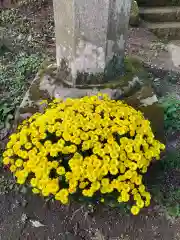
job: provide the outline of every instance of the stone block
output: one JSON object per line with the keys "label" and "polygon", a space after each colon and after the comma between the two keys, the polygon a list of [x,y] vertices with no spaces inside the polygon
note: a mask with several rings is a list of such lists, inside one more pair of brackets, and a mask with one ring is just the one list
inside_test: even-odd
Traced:
{"label": "stone block", "polygon": [[149,85],[143,85],[141,89],[131,96],[127,98],[124,98],[124,101],[131,106],[138,110],[139,110],[144,113],[144,116],[151,122],[151,126],[154,133],[157,139],[164,143],[165,143],[164,121],[164,111],[162,107],[158,104],[158,100],[153,88]]}

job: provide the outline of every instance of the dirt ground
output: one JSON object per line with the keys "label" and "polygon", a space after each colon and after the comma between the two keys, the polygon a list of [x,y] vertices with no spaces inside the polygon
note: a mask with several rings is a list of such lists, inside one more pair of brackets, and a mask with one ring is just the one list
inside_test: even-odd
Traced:
{"label": "dirt ground", "polygon": [[[38,196],[34,196],[30,193],[23,194],[18,193],[13,190],[9,190],[6,192],[0,190],[0,240],[89,240],[180,240],[180,219],[169,219],[160,207],[153,203],[149,208],[144,210],[140,215],[136,217],[129,215],[123,215],[119,209],[112,208],[101,205],[85,207],[76,203],[72,203],[68,206],[63,206],[58,202],[46,202]],[[165,66],[169,70],[173,69],[172,61],[163,44],[157,45],[157,38],[146,30],[141,29],[130,29],[127,45],[127,54],[139,56],[139,58],[147,58],[147,62],[157,65],[161,68]],[[27,19],[31,20],[32,26],[37,31],[41,31],[41,35],[46,36],[42,43],[42,47],[48,49],[48,54],[54,55],[55,45],[53,38],[46,34],[46,28],[49,23],[49,17],[52,13],[52,3],[50,0],[48,5],[45,9],[41,9],[31,14],[25,14],[23,9],[22,15],[27,15]],[[0,175],[4,176],[9,182],[10,176],[3,172]],[[5,138],[0,141],[5,141]]]}
{"label": "dirt ground", "polygon": [[5,240],[62,240],[113,240],[180,240],[179,230],[180,232],[180,220],[171,221],[166,219],[163,213],[159,210],[157,206],[152,206],[137,217],[122,215],[118,209],[114,209],[98,205],[94,210],[87,208],[86,209],[75,203],[69,206],[61,206],[58,202],[44,204],[46,203],[41,198],[30,195],[18,195],[11,193],[6,195],[0,196],[0,239]]}

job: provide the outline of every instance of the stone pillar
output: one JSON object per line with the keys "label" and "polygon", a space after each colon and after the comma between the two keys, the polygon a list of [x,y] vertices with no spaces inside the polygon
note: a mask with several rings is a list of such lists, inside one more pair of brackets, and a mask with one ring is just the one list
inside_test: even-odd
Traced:
{"label": "stone pillar", "polygon": [[56,55],[60,78],[69,85],[74,86],[94,84],[101,84],[107,81],[112,80],[121,74],[123,70],[123,63],[125,44],[128,28],[131,5],[131,0],[53,0],[54,4],[55,27],[56,35]]}

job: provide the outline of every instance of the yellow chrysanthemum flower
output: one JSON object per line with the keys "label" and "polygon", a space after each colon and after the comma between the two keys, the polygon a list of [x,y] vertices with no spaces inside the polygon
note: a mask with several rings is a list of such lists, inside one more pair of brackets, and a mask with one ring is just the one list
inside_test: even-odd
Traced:
{"label": "yellow chrysanthemum flower", "polygon": [[16,178],[18,184],[29,184],[32,188],[33,194],[40,194],[45,197],[52,196],[63,204],[69,203],[69,195],[79,192],[84,196],[90,198],[99,195],[102,203],[106,199],[102,195],[114,192],[119,193],[117,202],[128,202],[131,198],[136,204],[131,209],[132,214],[137,215],[141,208],[149,206],[151,198],[151,196],[145,189],[143,182],[143,175],[147,170],[153,159],[160,159],[160,152],[166,147],[156,140],[150,126],[150,122],[144,118],[142,113],[134,109],[121,101],[110,100],[107,95],[99,94],[96,96],[86,96],[80,99],[67,99],[64,101],[56,99],[49,103],[44,113],[37,113],[24,122],[18,127],[17,132],[11,135],[6,150],[3,154],[3,164],[10,166],[10,170]]}
{"label": "yellow chrysanthemum flower", "polygon": [[131,212],[133,215],[138,215],[138,214],[140,210],[140,208],[139,207],[134,205],[133,207],[132,205]]}

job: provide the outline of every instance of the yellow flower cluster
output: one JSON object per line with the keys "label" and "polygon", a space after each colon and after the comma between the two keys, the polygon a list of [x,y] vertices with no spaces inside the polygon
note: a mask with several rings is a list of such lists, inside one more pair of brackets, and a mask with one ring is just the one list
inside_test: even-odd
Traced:
{"label": "yellow flower cluster", "polygon": [[121,101],[110,100],[106,95],[90,96],[86,96],[80,99],[68,99],[64,101],[55,99],[47,108],[43,114],[37,113],[22,123],[17,132],[11,135],[3,156],[3,161],[5,165],[9,165],[11,170],[16,178],[19,184],[29,183],[32,188],[33,193],[45,196],[53,195],[55,199],[60,201],[64,204],[68,203],[70,195],[79,192],[86,197],[101,195],[101,202],[109,194],[116,193],[118,203],[132,201],[134,201],[131,211],[134,215],[138,214],[141,208],[150,204],[151,195],[146,191],[142,181],[143,175],[154,158],[159,159],[160,151],[166,147],[155,139],[150,126],[150,122],[144,118],[142,113],[125,104]]}

